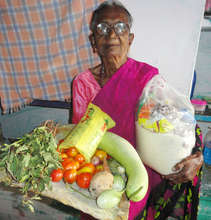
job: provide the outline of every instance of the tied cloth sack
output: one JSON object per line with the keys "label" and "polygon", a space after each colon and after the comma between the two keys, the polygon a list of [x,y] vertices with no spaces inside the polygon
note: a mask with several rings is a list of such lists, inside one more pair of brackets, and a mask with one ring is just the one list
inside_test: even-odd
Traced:
{"label": "tied cloth sack", "polygon": [[136,132],[137,150],[142,160],[145,164],[161,174],[166,175],[172,173],[174,173],[173,168],[176,164],[186,157],[190,155],[195,144],[195,130],[196,122],[194,116],[194,109],[189,99],[181,94],[166,83],[162,76],[157,75],[147,84],[138,102],[136,114]]}

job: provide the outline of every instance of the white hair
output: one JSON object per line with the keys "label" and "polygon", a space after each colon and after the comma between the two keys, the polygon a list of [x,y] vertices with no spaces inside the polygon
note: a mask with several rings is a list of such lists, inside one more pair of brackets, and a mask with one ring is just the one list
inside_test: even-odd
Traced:
{"label": "white hair", "polygon": [[116,0],[107,0],[105,1],[98,6],[94,11],[92,15],[92,16],[90,24],[90,28],[93,32],[97,23],[98,16],[102,10],[103,10],[108,7],[117,7],[121,9],[125,12],[128,17],[128,24],[131,29],[133,19],[130,13],[126,8],[120,1]]}

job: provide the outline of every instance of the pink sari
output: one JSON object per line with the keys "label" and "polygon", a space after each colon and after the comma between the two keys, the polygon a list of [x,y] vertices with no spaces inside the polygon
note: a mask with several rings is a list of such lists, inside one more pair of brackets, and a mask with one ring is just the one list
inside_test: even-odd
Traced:
{"label": "pink sari", "polygon": [[[135,129],[135,113],[136,107],[139,97],[140,97],[145,86],[152,77],[158,73],[157,69],[145,63],[135,61],[134,59],[128,58],[127,62],[119,68],[119,69],[101,89],[99,85],[90,71],[86,71],[78,75],[73,82],[73,115],[72,122],[77,124],[85,111],[89,102],[92,102],[100,107],[105,112],[111,116],[116,123],[116,126],[109,131],[111,131],[119,135],[127,140],[136,148]],[[149,188],[147,194],[144,199],[139,202],[130,202],[129,220],[133,220],[141,210],[142,211],[145,205],[151,188],[160,181],[160,176],[151,170],[147,168],[149,176]]]}

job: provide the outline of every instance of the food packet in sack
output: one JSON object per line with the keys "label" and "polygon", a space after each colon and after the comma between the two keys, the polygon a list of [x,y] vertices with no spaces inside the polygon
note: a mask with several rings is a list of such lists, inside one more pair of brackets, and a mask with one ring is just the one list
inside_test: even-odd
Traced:
{"label": "food packet in sack", "polygon": [[158,75],[151,79],[144,89],[142,95],[139,99],[136,111],[136,132],[137,150],[143,162],[150,167],[159,173],[165,175],[176,172],[172,169],[176,164],[186,157],[190,155],[195,144],[195,130],[196,122],[194,116],[194,109],[188,97],[181,94],[169,85],[162,76]]}
{"label": "food packet in sack", "polygon": [[66,149],[70,147],[76,147],[79,152],[84,156],[87,162],[89,162],[91,158],[94,154],[98,145],[102,138],[105,132],[109,129],[115,126],[115,122],[113,121],[109,115],[104,112],[97,106],[91,103],[89,103],[89,104],[86,111],[84,115],[79,122],[70,132],[64,139],[64,140],[59,146],[60,149]]}

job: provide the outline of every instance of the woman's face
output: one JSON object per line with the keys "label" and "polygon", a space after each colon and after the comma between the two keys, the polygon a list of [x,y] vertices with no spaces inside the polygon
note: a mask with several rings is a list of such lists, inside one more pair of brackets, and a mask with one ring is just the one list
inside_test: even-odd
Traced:
{"label": "woman's face", "polygon": [[120,34],[116,33],[116,31],[112,28],[108,30],[110,30],[107,35],[99,34],[95,27],[95,29],[91,40],[92,42],[93,40],[92,44],[94,51],[97,52],[100,57],[109,58],[122,59],[126,57],[127,57],[128,51],[131,44],[133,40],[134,35],[130,33],[128,22],[128,18],[125,12],[121,9],[117,7],[118,8],[108,8],[104,9],[100,15],[98,17],[97,21],[97,25],[101,23],[105,23],[109,25],[111,28],[115,24],[119,22],[122,22],[128,25],[126,31]]}

